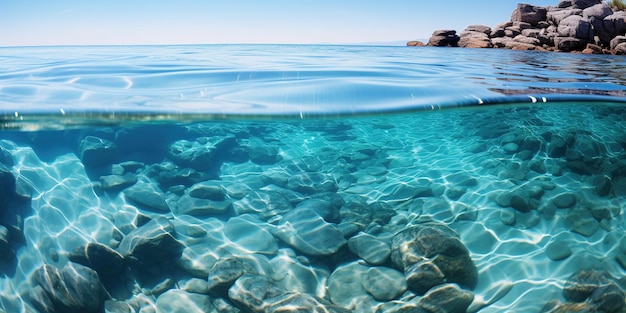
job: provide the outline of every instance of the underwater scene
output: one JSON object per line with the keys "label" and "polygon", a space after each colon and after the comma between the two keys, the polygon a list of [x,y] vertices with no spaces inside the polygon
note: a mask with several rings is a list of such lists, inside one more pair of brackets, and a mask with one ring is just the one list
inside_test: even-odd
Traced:
{"label": "underwater scene", "polygon": [[626,61],[623,57],[470,49],[340,46],[229,46],[65,47],[0,48],[0,312],[496,312],[625,312],[626,303]]}

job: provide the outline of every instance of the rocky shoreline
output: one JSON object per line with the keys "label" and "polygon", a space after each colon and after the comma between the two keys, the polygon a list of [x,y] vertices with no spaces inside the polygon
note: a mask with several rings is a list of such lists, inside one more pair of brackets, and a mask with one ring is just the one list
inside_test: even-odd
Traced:
{"label": "rocky shoreline", "polygon": [[406,46],[439,46],[478,48],[503,48],[515,50],[528,50],[574,52],[589,54],[626,54],[626,11],[615,11],[606,3],[601,0],[562,0],[555,6],[537,6],[519,3],[512,14],[510,21],[499,24],[492,28],[484,25],[471,25],[459,34],[454,30],[435,30],[426,45],[419,41],[408,41]]}

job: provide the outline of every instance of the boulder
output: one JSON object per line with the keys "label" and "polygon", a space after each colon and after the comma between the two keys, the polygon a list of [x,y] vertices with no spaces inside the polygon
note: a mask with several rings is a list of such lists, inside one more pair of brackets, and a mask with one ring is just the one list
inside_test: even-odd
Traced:
{"label": "boulder", "polygon": [[107,293],[100,281],[98,274],[93,270],[85,266],[70,262],[60,269],[50,265],[44,265],[35,271],[32,276],[34,286],[30,291],[30,300],[34,307],[41,312],[60,313],[82,313],[101,312],[105,301],[107,298]]}
{"label": "boulder", "polygon": [[173,162],[182,167],[192,168],[200,171],[210,169],[213,165],[215,151],[215,147],[207,143],[195,141],[180,140],[171,144],[168,148],[168,156]]}
{"label": "boulder", "polygon": [[179,257],[184,247],[175,237],[175,230],[173,224],[166,218],[162,216],[157,216],[146,224],[133,230],[123,238],[117,249],[120,254],[134,265],[150,265],[162,263]]}
{"label": "boulder", "polygon": [[391,253],[391,249],[389,244],[367,233],[359,233],[359,234],[350,238],[348,242],[348,246],[351,252],[352,252],[370,264],[377,265],[385,263],[388,259]]}
{"label": "boulder", "polygon": [[492,48],[493,45],[488,35],[482,32],[472,31],[468,31],[466,30],[460,34],[460,39],[458,43],[458,47],[473,48]]}
{"label": "boulder", "polygon": [[575,51],[580,51],[584,49],[589,41],[582,39],[570,37],[554,37],[555,46],[558,50],[566,52]]}
{"label": "boulder", "polygon": [[93,136],[87,136],[80,142],[78,150],[80,158],[85,167],[98,167],[114,163],[118,153],[118,148],[116,144],[109,140]]}
{"label": "boulder", "polygon": [[425,294],[430,288],[443,283],[456,283],[469,288],[473,288],[477,285],[478,273],[467,249],[460,240],[458,235],[451,229],[443,224],[433,223],[424,223],[407,228],[395,235],[392,240],[391,260],[393,264],[404,271],[409,288],[419,294]]}
{"label": "boulder", "polygon": [[613,38],[616,36],[626,33],[626,11],[619,11],[603,18],[604,30]]}
{"label": "boulder", "polygon": [[616,50],[618,45],[623,44],[621,43],[626,43],[626,36],[615,36],[610,42],[610,49],[612,50]]}
{"label": "boulder", "polygon": [[457,47],[460,39],[455,30],[435,30],[429,40],[426,46],[440,46],[438,47],[446,46]]}
{"label": "boulder", "polygon": [[588,19],[590,20],[592,17],[601,20],[613,14],[613,10],[605,3],[601,3],[584,9],[582,14],[583,18]]}
{"label": "boulder", "polygon": [[558,3],[557,7],[560,8],[570,8],[583,9],[602,3],[602,0],[562,0]]}
{"label": "boulder", "polygon": [[161,213],[170,211],[170,207],[166,201],[163,192],[160,191],[159,188],[151,184],[145,183],[138,183],[124,191],[125,197],[133,204],[141,208],[155,212]]}
{"label": "boulder", "polygon": [[513,12],[511,16],[511,21],[516,22],[523,22],[528,23],[535,26],[541,21],[547,21],[547,9],[544,7],[533,6],[533,5],[519,3],[516,8]]}
{"label": "boulder", "polygon": [[78,247],[68,255],[70,261],[87,266],[94,270],[102,277],[110,277],[122,273],[124,269],[124,262],[123,258],[119,253],[107,246],[100,243],[92,242]]}
{"label": "boulder", "polygon": [[565,10],[561,10],[549,11],[547,14],[547,20],[557,26],[561,23],[561,21],[568,17],[573,16],[582,16],[582,14],[583,10],[579,9],[569,9]]}
{"label": "boulder", "polygon": [[560,37],[571,37],[591,41],[593,40],[594,34],[591,24],[589,20],[577,15],[574,15],[564,18],[558,26],[558,33]]}
{"label": "boulder", "polygon": [[420,41],[409,41],[405,44],[408,46],[414,46],[421,47],[426,45],[426,44]]}

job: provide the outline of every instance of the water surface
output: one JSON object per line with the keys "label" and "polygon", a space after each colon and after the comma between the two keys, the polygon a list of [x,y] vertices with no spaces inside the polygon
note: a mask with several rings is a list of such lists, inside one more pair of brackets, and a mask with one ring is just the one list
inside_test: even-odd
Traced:
{"label": "water surface", "polygon": [[[78,262],[96,271],[106,293],[94,300],[96,312],[105,304],[123,306],[135,311],[237,312],[238,308],[254,309],[251,301],[241,301],[245,279],[256,276],[272,285],[274,296],[260,299],[263,305],[278,309],[290,296],[308,297],[336,312],[392,312],[423,305],[429,296],[408,281],[413,269],[392,257],[405,230],[444,224],[457,237],[469,259],[462,268],[477,271],[474,283],[453,275],[445,278],[473,297],[467,312],[538,312],[550,302],[595,306],[590,296],[574,300],[562,291],[575,283],[571,276],[589,268],[602,275],[597,287],[618,286],[625,273],[626,145],[625,62],[623,57],[494,50],[396,47],[318,46],[213,45],[209,46],[79,47],[0,48],[0,178],[3,202],[0,223],[7,230],[2,238],[9,244],[0,267],[0,312],[61,312],[67,308],[41,277],[42,269],[60,270]],[[176,240],[152,252],[128,252],[133,237],[155,224]],[[85,246],[96,245],[118,252],[124,258],[120,266],[98,266],[98,258],[84,260]],[[240,264],[242,277],[234,276],[219,265]],[[207,285],[226,276],[232,281],[208,291]],[[79,276],[67,274],[65,286],[78,286]],[[67,291],[74,304],[82,293]],[[371,287],[386,281],[386,293]]]}

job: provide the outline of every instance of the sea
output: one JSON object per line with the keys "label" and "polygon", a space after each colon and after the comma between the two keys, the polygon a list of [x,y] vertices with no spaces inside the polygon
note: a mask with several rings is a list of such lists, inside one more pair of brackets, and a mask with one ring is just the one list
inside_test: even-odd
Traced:
{"label": "sea", "polygon": [[493,49],[336,45],[239,45],[93,46],[0,47],[0,312],[565,312],[623,312],[626,289],[626,57]]}

